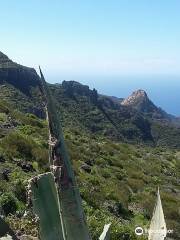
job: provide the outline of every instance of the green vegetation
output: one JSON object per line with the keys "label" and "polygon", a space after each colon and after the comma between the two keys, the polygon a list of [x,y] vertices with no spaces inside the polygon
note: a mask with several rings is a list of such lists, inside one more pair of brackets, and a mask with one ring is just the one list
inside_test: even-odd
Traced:
{"label": "green vegetation", "polygon": [[[60,209],[57,190],[55,186],[54,177],[52,173],[44,173],[46,174],[39,175],[36,177],[32,178],[29,184],[30,185],[28,190],[33,192],[31,197],[33,202],[33,207],[34,211],[38,217],[37,222],[39,222],[40,228],[39,226],[39,231],[41,238],[41,239],[46,240],[52,239],[63,240],[63,233],[61,225],[60,213]],[[51,203],[50,205],[48,204]]]}
{"label": "green vegetation", "polygon": [[[104,224],[108,222],[112,222],[111,233],[111,239],[136,239],[134,232],[135,225],[147,226],[153,210],[156,189],[159,184],[163,193],[162,200],[168,227],[174,229],[180,228],[178,224],[179,214],[177,210],[179,202],[176,192],[180,191],[178,182],[179,166],[179,151],[160,147],[151,147],[139,145],[133,145],[110,140],[102,136],[95,135],[77,127],[69,128],[68,126],[64,128],[65,139],[70,154],[83,201],[86,216],[93,240],[98,238],[102,231]],[[0,195],[1,210],[14,230],[20,230],[36,236],[37,232],[35,223],[30,218],[30,216],[22,217],[25,211],[31,211],[26,206],[25,188],[28,179],[48,169],[47,128],[47,124],[43,121],[32,115],[15,112],[5,103],[1,104],[1,113],[6,112],[6,121],[11,118],[16,124],[8,129],[3,128],[6,133],[0,140],[0,157],[1,161],[0,168],[1,176],[0,187],[1,197]],[[9,174],[2,174],[5,170],[9,170]],[[14,216],[17,220],[15,225],[13,222]]]}
{"label": "green vegetation", "polygon": [[[131,109],[120,108],[106,96],[98,96],[96,91],[90,91],[88,87],[75,83],[65,82],[61,85],[49,85],[55,99],[55,104],[62,122],[66,145],[70,155],[83,202],[85,213],[92,238],[97,240],[103,229],[104,224],[111,222],[111,240],[137,240],[134,230],[137,225],[147,227],[151,218],[155,200],[155,195],[158,184],[162,193],[162,200],[168,229],[174,229],[174,233],[170,238],[179,239],[180,228],[178,207],[180,207],[179,199],[180,189],[179,183],[180,173],[180,136],[178,127],[159,121],[153,121]],[[9,81],[0,85],[0,209],[0,213],[10,225],[13,230],[18,231],[22,234],[37,236],[38,228],[31,207],[27,206],[26,187],[29,179],[49,170],[48,155],[48,136],[47,123],[44,119],[42,96],[36,85],[28,86],[28,89],[13,85]]]}
{"label": "green vegetation", "polygon": [[78,181],[86,212],[91,229],[95,228],[93,239],[97,239],[100,230],[105,222],[119,222],[119,224],[112,224],[112,231],[114,225],[119,229],[112,239],[118,239],[124,235],[128,235],[127,239],[136,239],[133,233],[135,224],[142,226],[147,226],[153,211],[157,186],[161,186],[163,206],[168,226],[173,229],[177,229],[179,214],[177,210],[179,206],[179,200],[176,194],[180,189],[178,182],[178,174],[180,169],[175,167],[179,161],[177,158],[177,151],[165,148],[152,147],[137,145],[133,145],[111,141],[104,138],[85,133],[76,129],[76,135],[72,129],[65,129],[66,142],[73,162],[76,175]]}
{"label": "green vegetation", "polygon": [[22,216],[26,208],[26,189],[27,181],[30,177],[47,169],[48,165],[47,159],[48,159],[47,129],[45,121],[39,119],[33,115],[23,114],[17,111],[10,107],[10,105],[5,102],[1,102],[0,107],[0,114],[4,116],[4,121],[0,124],[0,128],[3,133],[0,138],[0,208],[0,212],[6,216],[17,213]]}

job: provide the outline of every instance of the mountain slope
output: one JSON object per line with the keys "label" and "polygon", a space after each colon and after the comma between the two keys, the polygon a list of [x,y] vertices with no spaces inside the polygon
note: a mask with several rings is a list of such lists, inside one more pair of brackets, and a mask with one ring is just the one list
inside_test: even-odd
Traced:
{"label": "mountain slope", "polygon": [[57,109],[59,110],[61,114],[62,122],[67,122],[70,124],[94,133],[109,137],[111,139],[134,143],[144,143],[152,145],[156,145],[176,147],[180,147],[180,130],[179,123],[176,118],[166,113],[157,107],[150,101],[146,94],[146,99],[136,99],[133,105],[131,104],[125,104],[125,100],[122,102],[116,101],[110,97],[98,94],[96,90],[90,90],[89,87],[74,81],[63,81],[63,84],[50,85],[51,90],[54,97]]}
{"label": "mountain slope", "polygon": [[22,66],[10,60],[7,56],[0,52],[0,97],[5,100],[11,102],[15,108],[22,110],[26,112],[30,112],[35,114],[40,117],[45,117],[41,96],[41,86],[39,77],[34,69]]}
{"label": "mountain slope", "polygon": [[159,119],[170,120],[174,118],[176,118],[169,114],[168,114],[160,108],[157,107],[148,97],[147,93],[143,90],[136,90],[138,91],[134,91],[128,98],[124,99],[121,103],[121,105],[134,108],[135,109],[140,112],[141,112],[154,119]]}
{"label": "mountain slope", "polygon": [[[179,136],[180,132],[180,121],[173,117],[154,105],[149,99],[146,93],[142,90],[134,92],[129,98],[122,100],[118,100],[113,97],[99,95],[95,89],[91,90],[86,86],[74,81],[63,81],[62,84],[54,84],[49,85],[51,89],[57,108],[61,114],[62,122],[68,121],[70,125],[78,126],[86,131],[105,136],[115,140],[119,140],[132,143],[144,143],[152,145],[159,145],[176,147],[180,147],[180,140]],[[34,69],[22,66],[13,62],[5,55],[0,52],[0,97],[11,102],[14,106],[16,108],[25,112],[30,112],[41,118],[45,117],[43,106],[43,102],[39,77]]]}
{"label": "mountain slope", "polygon": [[[116,240],[120,239],[137,240],[134,231],[135,225],[147,227],[153,210],[156,188],[160,185],[164,210],[168,228],[174,230],[174,234],[169,237],[174,240],[179,239],[180,228],[178,211],[180,194],[179,180],[180,176],[180,138],[179,129],[166,119],[156,119],[130,106],[124,106],[118,101],[111,97],[99,95],[96,90],[90,90],[89,87],[73,81],[65,81],[61,84],[49,84],[63,127],[65,139],[72,161],[83,202],[89,226],[93,240],[98,238],[105,222],[112,222],[111,239]],[[37,74],[33,75],[36,83],[31,84],[33,70],[28,69],[25,75],[19,75],[18,79],[12,75],[8,78],[9,68],[1,66],[1,71],[6,73],[6,81],[1,74],[0,81],[0,188],[0,214],[3,214],[14,230],[18,230],[19,234],[30,234],[37,237],[37,225],[34,220],[31,209],[26,207],[25,187],[29,178],[48,169],[48,158],[47,154],[48,146],[47,125],[45,121],[38,117],[44,117],[43,100]],[[14,75],[23,66],[8,61],[15,66]],[[17,81],[25,82],[25,89]]]}
{"label": "mountain slope", "polygon": [[28,95],[31,95],[31,88],[35,87],[40,86],[40,83],[39,78],[35,70],[31,68],[25,67],[13,62],[13,61],[8,58],[7,56],[0,52],[0,84],[7,83],[8,83],[19,89],[22,92]]}

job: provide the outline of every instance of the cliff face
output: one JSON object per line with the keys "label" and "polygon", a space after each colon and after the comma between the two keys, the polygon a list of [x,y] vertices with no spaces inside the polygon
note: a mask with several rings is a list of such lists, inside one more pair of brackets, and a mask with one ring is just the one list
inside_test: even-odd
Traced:
{"label": "cliff face", "polygon": [[32,68],[25,67],[13,62],[13,61],[8,58],[7,56],[0,52],[0,84],[7,83],[12,85],[18,89],[25,94],[30,96],[31,94],[31,88],[35,87],[40,86],[40,82],[39,77],[34,69]]}
{"label": "cliff face", "polygon": [[12,61],[8,58],[9,57],[4,54],[5,53],[0,52],[0,64],[6,64],[7,62],[12,63]]}
{"label": "cliff face", "polygon": [[24,111],[33,113],[39,117],[43,117],[45,116],[42,104],[41,86],[40,79],[38,75],[35,70],[36,69],[26,67],[18,64],[9,59],[6,55],[0,52],[0,97],[11,102],[14,106],[16,108]]}
{"label": "cliff face", "polygon": [[124,99],[121,103],[121,105],[134,108],[135,109],[138,111],[142,112],[147,115],[153,118],[160,119],[169,119],[172,117],[160,108],[157,107],[149,98],[147,94],[144,90],[136,90],[138,91],[134,91],[128,98]]}
{"label": "cliff face", "polygon": [[[148,98],[147,93],[143,90],[139,90],[135,91],[127,98],[122,101],[121,104],[127,106],[131,106],[142,105],[142,106],[148,102],[150,102]],[[143,110],[143,108],[139,109],[142,110]]]}

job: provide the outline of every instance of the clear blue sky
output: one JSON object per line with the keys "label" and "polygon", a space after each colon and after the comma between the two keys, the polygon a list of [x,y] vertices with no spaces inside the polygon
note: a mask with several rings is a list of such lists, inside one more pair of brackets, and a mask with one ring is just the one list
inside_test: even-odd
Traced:
{"label": "clear blue sky", "polygon": [[[180,87],[180,0],[51,0],[32,0],[28,1],[6,0],[0,0],[0,26],[1,35],[0,39],[1,51],[5,53],[15,61],[28,66],[37,67],[40,63],[49,82],[59,82],[64,79],[68,80],[73,79],[87,84],[98,89],[99,91],[107,94],[125,97],[133,90],[140,88],[144,88],[156,103],[171,113],[180,115],[180,98],[177,92]],[[175,107],[171,101],[177,101]]]}

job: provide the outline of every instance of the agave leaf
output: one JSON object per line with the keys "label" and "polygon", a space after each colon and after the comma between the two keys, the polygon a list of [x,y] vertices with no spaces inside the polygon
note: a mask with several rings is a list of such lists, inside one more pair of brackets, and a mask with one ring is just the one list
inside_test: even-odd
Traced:
{"label": "agave leaf", "polygon": [[64,141],[63,134],[58,115],[57,114],[54,103],[47,85],[45,81],[44,77],[40,69],[41,78],[43,87],[44,95],[46,96],[46,100],[47,116],[49,124],[50,142],[50,162],[56,181],[58,189],[60,207],[61,211],[60,211],[62,226],[63,230],[64,240],[89,240],[90,237],[86,223],[84,213],[82,207],[80,193],[76,183],[69,156],[67,153]]}
{"label": "agave leaf", "polygon": [[99,239],[100,240],[110,240],[110,228],[111,224],[106,224],[104,227],[103,231]]}
{"label": "agave leaf", "polygon": [[34,213],[38,216],[37,220],[39,221],[39,225],[40,229],[39,233],[40,235],[40,239],[47,240],[64,240],[63,236],[62,231],[61,221],[59,211],[59,203],[57,191],[54,180],[54,177],[52,173],[45,173],[31,179],[29,183],[29,190],[32,191],[32,200]]}

